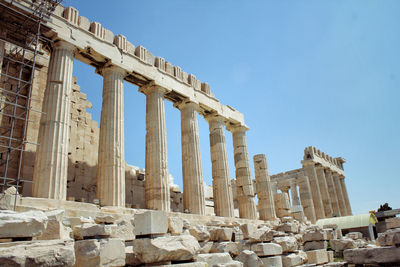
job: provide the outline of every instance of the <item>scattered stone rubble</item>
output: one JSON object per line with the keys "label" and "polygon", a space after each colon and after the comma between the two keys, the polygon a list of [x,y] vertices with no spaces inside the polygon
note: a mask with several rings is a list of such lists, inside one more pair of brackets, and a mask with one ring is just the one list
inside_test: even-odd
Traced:
{"label": "scattered stone rubble", "polygon": [[[334,262],[334,256],[340,258],[344,255],[346,261],[356,263],[368,255],[387,255],[385,259],[397,260],[400,242],[400,229],[390,230],[378,238],[377,243],[380,247],[373,246],[364,241],[360,233],[349,233],[344,238],[334,224],[322,229],[309,223],[300,222],[290,217],[284,217],[280,220],[270,221],[249,220],[245,222],[233,219],[230,223],[218,217],[212,217],[208,222],[185,219],[178,214],[159,211],[139,210],[129,209],[130,213],[120,211],[116,213],[103,208],[86,217],[78,216],[83,213],[69,210],[52,210],[48,211],[32,210],[17,212],[6,210],[0,210],[0,266],[11,266],[161,266],[165,265],[188,266],[309,266],[321,265],[332,266],[345,266],[344,262]],[[382,261],[381,256],[372,263]]]}

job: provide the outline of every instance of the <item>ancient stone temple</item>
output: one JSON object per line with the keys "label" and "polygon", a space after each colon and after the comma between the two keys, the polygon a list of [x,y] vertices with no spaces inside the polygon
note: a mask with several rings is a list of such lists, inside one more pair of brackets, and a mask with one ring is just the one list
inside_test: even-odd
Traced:
{"label": "ancient stone temple", "polygon": [[[0,265],[14,263],[24,266],[122,266],[126,265],[233,266],[294,266],[307,263],[324,264],[333,261],[333,251],[327,251],[327,242],[341,239],[341,231],[332,225],[323,230],[313,225],[318,219],[352,215],[343,168],[344,158],[333,158],[313,147],[306,147],[301,169],[270,175],[265,154],[249,155],[246,136],[248,129],[242,113],[220,102],[211,91],[210,86],[161,57],[156,56],[142,46],[131,43],[123,34],[115,34],[99,23],[80,15],[78,9],[62,6],[58,1],[0,0],[0,75],[0,126],[2,133],[0,137],[1,209],[15,209],[0,212]],[[124,109],[124,82],[133,83],[146,98],[146,113],[145,166],[136,167],[125,162]],[[165,101],[171,101],[181,114],[182,175],[183,188],[174,185],[168,166]],[[92,120],[89,110],[91,105],[72,72],[76,59],[94,67],[103,78],[101,118],[99,123]],[[208,188],[204,182],[199,136],[198,117],[208,121],[212,167],[212,188]],[[236,173],[229,173],[227,145],[233,145]],[[232,134],[233,144],[226,144],[225,129]],[[252,175],[250,158],[254,161],[254,181]]]}

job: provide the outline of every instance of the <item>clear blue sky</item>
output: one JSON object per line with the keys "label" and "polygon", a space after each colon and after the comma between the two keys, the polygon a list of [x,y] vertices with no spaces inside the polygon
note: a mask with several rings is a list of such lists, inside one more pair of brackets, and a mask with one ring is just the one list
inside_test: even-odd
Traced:
{"label": "clear blue sky", "polygon": [[[194,0],[160,1],[108,1],[104,0],[88,1],[66,0],[63,5],[76,7],[81,15],[98,22],[116,34],[124,34],[134,46],[143,45],[155,55],[160,56],[211,85],[211,90],[222,103],[234,107],[244,114],[246,123],[250,128],[247,138],[251,161],[254,154],[263,153],[267,155],[271,174],[299,168],[305,146],[313,145],[334,157],[340,156],[346,159],[345,169],[347,186],[354,213],[360,214],[377,208],[386,201],[394,208],[400,208],[400,33],[400,0],[373,1],[364,0],[354,1],[230,1]],[[125,145],[126,159],[129,164],[145,168],[145,96],[138,92],[135,86],[125,83]],[[182,185],[180,130],[180,112],[166,101],[166,114],[170,173],[175,177],[175,183]],[[98,76],[91,67],[75,61],[74,74],[93,105],[93,118],[99,122],[101,107],[102,77]],[[199,117],[201,149],[205,182],[212,184],[208,129],[208,125],[203,118]],[[235,175],[234,168],[231,133],[226,133],[231,178]]]}

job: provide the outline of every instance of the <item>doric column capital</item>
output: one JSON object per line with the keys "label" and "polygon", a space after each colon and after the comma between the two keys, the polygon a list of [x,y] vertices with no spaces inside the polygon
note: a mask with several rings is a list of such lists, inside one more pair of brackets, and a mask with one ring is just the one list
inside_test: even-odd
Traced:
{"label": "doric column capital", "polygon": [[59,41],[54,42],[53,49],[65,49],[70,51],[75,52],[76,48],[75,45],[72,44],[62,40],[57,40]]}
{"label": "doric column capital", "polygon": [[250,129],[248,127],[244,125],[232,124],[228,124],[226,128],[228,128],[226,129],[232,133],[240,132],[244,133]]}
{"label": "doric column capital", "polygon": [[340,174],[339,176],[339,180],[340,179],[344,180],[345,178],[345,176]]}
{"label": "doric column capital", "polygon": [[174,103],[174,107],[180,110],[184,109],[188,107],[192,108],[197,111],[199,110],[199,104],[195,102],[188,100],[182,100],[182,101]]}
{"label": "doric column capital", "polygon": [[326,168],[320,164],[315,164],[315,169],[319,171],[322,170],[324,170]]}
{"label": "doric column capital", "polygon": [[114,65],[109,64],[95,70],[99,74],[103,76],[107,75],[109,73],[117,73],[121,74],[122,77],[125,77],[127,75],[127,71],[124,69]]}
{"label": "doric column capital", "polygon": [[303,164],[302,165],[306,166],[310,166],[311,165],[315,166],[316,164],[314,161],[310,160],[304,160],[300,162]]}
{"label": "doric column capital", "polygon": [[213,114],[211,114],[204,116],[205,120],[209,123],[212,122],[216,122],[225,123],[225,118],[217,114],[211,113]]}
{"label": "doric column capital", "polygon": [[163,94],[164,94],[170,91],[169,90],[158,85],[153,81],[139,88],[139,92],[144,93],[142,94],[148,95],[154,92],[159,92]]}

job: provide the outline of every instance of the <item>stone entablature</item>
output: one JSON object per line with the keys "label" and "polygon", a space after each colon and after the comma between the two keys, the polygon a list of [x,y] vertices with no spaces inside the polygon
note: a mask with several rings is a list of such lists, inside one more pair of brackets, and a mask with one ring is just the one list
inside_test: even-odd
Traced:
{"label": "stone entablature", "polygon": [[305,148],[304,153],[304,159],[303,157],[304,164],[307,164],[307,161],[311,161],[315,163],[321,164],[323,167],[328,168],[335,172],[336,172],[341,175],[344,175],[343,165],[346,161],[344,158],[340,157],[334,158],[314,147],[310,146]]}

